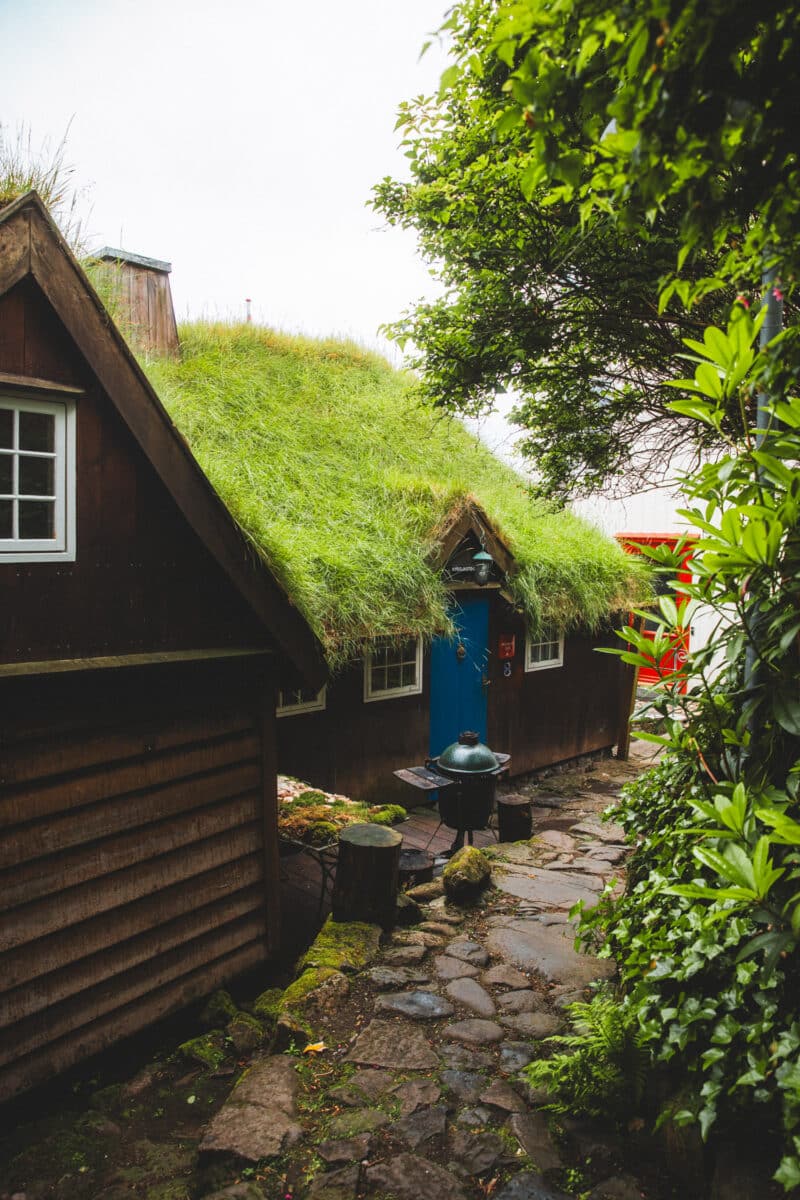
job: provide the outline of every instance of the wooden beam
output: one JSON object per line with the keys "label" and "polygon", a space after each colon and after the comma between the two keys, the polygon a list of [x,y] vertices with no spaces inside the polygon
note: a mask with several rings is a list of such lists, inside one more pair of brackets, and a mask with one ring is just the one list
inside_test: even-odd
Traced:
{"label": "wooden beam", "polygon": [[0,664],[0,677],[27,676],[91,670],[114,669],[226,658],[267,657],[273,654],[271,650],[246,648],[210,648],[192,650],[130,654],[126,655],[93,657],[78,659],[64,659]]}
{"label": "wooden beam", "polygon": [[22,392],[44,394],[50,396],[55,393],[63,395],[80,396],[85,394],[85,389],[63,383],[22,375],[0,372],[0,388]]}
{"label": "wooden beam", "polygon": [[0,294],[7,292],[30,272],[30,217],[28,212],[18,213],[16,220],[5,220],[13,216],[18,204],[9,206],[3,213],[4,222],[0,226]]}

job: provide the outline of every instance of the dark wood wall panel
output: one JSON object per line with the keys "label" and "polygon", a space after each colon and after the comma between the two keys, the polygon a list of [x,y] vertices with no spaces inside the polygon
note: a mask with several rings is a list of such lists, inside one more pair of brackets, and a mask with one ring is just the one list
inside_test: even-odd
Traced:
{"label": "dark wood wall panel", "polygon": [[597,647],[619,645],[612,631],[596,636],[572,634],[565,639],[564,660],[562,667],[528,672],[524,670],[525,627],[521,617],[500,606],[493,610],[490,620],[490,643],[496,648],[499,633],[515,633],[516,651],[510,678],[502,675],[502,663],[493,654],[490,661],[491,691],[489,709],[489,741],[494,748],[510,753],[512,775],[522,774],[592,752],[612,748],[618,737],[623,696],[624,672],[617,658],[597,652]]}
{"label": "dark wood wall panel", "polygon": [[[264,664],[245,658],[235,665],[227,661],[48,677],[36,718],[24,717],[22,701],[35,695],[33,680],[3,681],[7,710],[20,712],[4,729],[2,749],[18,767],[28,751],[27,766],[0,789],[0,1099],[29,1086],[205,992],[235,972],[265,959],[276,934],[275,880],[266,876],[275,860],[274,749],[268,736],[273,691]],[[34,766],[30,749],[44,743],[42,724],[60,709],[70,713],[64,729],[51,722],[47,750]],[[107,696],[116,688],[126,700],[109,713]],[[87,733],[81,756],[74,754],[82,730]]]}
{"label": "dark wood wall panel", "polygon": [[92,1054],[102,1051],[121,1039],[170,1014],[194,999],[204,996],[235,976],[251,969],[263,961],[263,944],[260,940],[227,953],[215,960],[207,962],[175,982],[157,989],[136,1001],[114,1011],[87,1027],[83,1027],[41,1048],[0,1070],[0,1098],[9,1097],[34,1087]]}
{"label": "dark wood wall panel", "polygon": [[[598,645],[619,645],[611,630],[599,636],[571,635],[567,640],[563,667],[533,672],[524,671],[525,626],[521,617],[496,593],[490,604],[488,722],[488,738],[491,748],[511,754],[511,775],[519,775],[614,745],[618,738],[625,701],[625,670],[616,658],[595,652]],[[278,718],[278,770],[320,787],[372,802],[396,802],[409,807],[424,801],[424,795],[393,777],[393,770],[424,762],[429,752],[429,688],[430,654],[426,648],[424,667],[424,690],[420,695],[364,704],[362,665],[354,665],[329,683],[325,711]],[[508,677],[497,653],[499,634],[515,634],[517,648]]]}
{"label": "dark wood wall panel", "polygon": [[4,619],[0,631],[0,661],[9,663],[170,651],[212,647],[265,645],[266,637],[250,610],[188,524],[122,420],[86,366],[53,311],[31,282],[26,280],[0,299],[0,329],[9,321],[13,332],[0,338],[0,371],[65,382],[86,389],[76,400],[77,498],[75,562],[0,564]]}
{"label": "dark wood wall panel", "polygon": [[282,717],[277,720],[278,771],[296,776],[317,786],[369,802],[411,804],[417,799],[412,789],[393,776],[394,769],[422,763],[428,755],[429,733],[429,656],[426,652],[423,670],[423,690],[420,694],[366,703],[363,699],[363,667],[360,662],[346,669],[328,684],[326,711]]}

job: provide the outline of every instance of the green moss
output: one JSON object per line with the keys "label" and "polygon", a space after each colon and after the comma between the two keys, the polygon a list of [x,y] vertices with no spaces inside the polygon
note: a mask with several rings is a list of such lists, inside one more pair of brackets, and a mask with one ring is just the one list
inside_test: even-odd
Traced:
{"label": "green moss", "polygon": [[303,807],[323,804],[327,804],[327,797],[325,793],[317,790],[306,790],[295,797],[289,802],[296,807]]}
{"label": "green moss", "polygon": [[315,846],[324,846],[337,841],[339,833],[337,825],[329,821],[315,821],[306,829],[306,836],[304,840]]}
{"label": "green moss", "polygon": [[228,992],[224,990],[219,990],[213,993],[205,1005],[200,1016],[201,1023],[210,1028],[218,1028],[224,1025],[234,1017],[238,1011],[237,1006]]}
{"label": "green moss", "polygon": [[328,979],[339,973],[337,969],[330,967],[308,967],[283,993],[280,1006],[282,1011],[295,1012],[301,1008],[307,996]]}
{"label": "green moss", "polygon": [[273,1026],[279,1014],[281,1001],[283,994],[283,988],[272,988],[266,990],[258,996],[253,1005],[253,1012],[256,1018],[268,1027]]}
{"label": "green moss", "polygon": [[381,931],[377,925],[358,922],[336,922],[329,916],[312,945],[300,960],[297,966],[298,973],[309,967],[325,967],[331,970],[355,973],[365,968],[378,954]]}
{"label": "green moss", "polygon": [[238,1054],[251,1054],[264,1040],[265,1033],[263,1025],[256,1017],[244,1012],[237,1012],[226,1027],[226,1032]]}
{"label": "green moss", "polygon": [[208,1033],[182,1043],[179,1047],[180,1054],[212,1070],[218,1070],[226,1059],[225,1038],[223,1032],[219,1030],[213,1030]]}
{"label": "green moss", "polygon": [[371,809],[367,816],[367,820],[371,823],[387,826],[394,824],[405,819],[407,815],[405,808],[394,804],[382,806],[376,809]]}
{"label": "green moss", "polygon": [[490,861],[476,846],[465,846],[456,853],[445,866],[442,877],[446,894],[456,899],[467,897],[476,893],[488,883],[490,876]]}
{"label": "green moss", "polygon": [[610,612],[628,609],[639,595],[642,566],[611,540],[568,512],[555,513],[531,498],[526,481],[492,455],[461,423],[420,402],[415,378],[353,344],[285,336],[257,326],[200,323],[181,326],[182,358],[144,364],[160,397],[222,499],[324,643],[330,664],[337,668],[359,653],[365,639],[378,635],[428,637],[449,629],[448,595],[432,554],[446,530],[466,511],[482,508],[515,557],[519,568],[507,585],[535,628],[550,620],[563,629],[575,626],[598,627]]}

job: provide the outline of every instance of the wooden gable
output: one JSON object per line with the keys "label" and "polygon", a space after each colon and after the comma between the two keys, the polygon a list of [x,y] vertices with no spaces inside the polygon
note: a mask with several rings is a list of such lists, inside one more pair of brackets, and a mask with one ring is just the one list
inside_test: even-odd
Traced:
{"label": "wooden gable", "polygon": [[77,420],[77,555],[75,563],[5,563],[3,581],[12,618],[1,653],[5,663],[151,653],[277,647],[310,686],[320,686],[326,675],[321,649],[302,616],[253,550],[204,476],[36,195],[32,193],[0,213],[0,388],[40,395],[56,384],[71,390]]}

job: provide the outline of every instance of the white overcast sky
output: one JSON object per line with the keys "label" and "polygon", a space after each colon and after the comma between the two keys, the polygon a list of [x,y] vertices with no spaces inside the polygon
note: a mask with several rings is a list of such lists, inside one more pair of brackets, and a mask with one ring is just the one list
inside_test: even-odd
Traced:
{"label": "white overcast sky", "polygon": [[444,20],[448,0],[225,0],[0,0],[0,122],[11,137],[24,122],[37,146],[46,138],[57,144],[71,120],[66,156],[89,189],[91,246],[107,244],[173,262],[172,290],[178,317],[243,318],[245,297],[252,297],[254,320],[290,331],[343,335],[378,346],[377,328],[434,285],[416,253],[414,235],[386,229],[367,205],[372,186],[386,174],[404,175],[405,163],[394,126],[398,102],[437,87],[445,56],[436,45],[420,60],[421,46]]}

